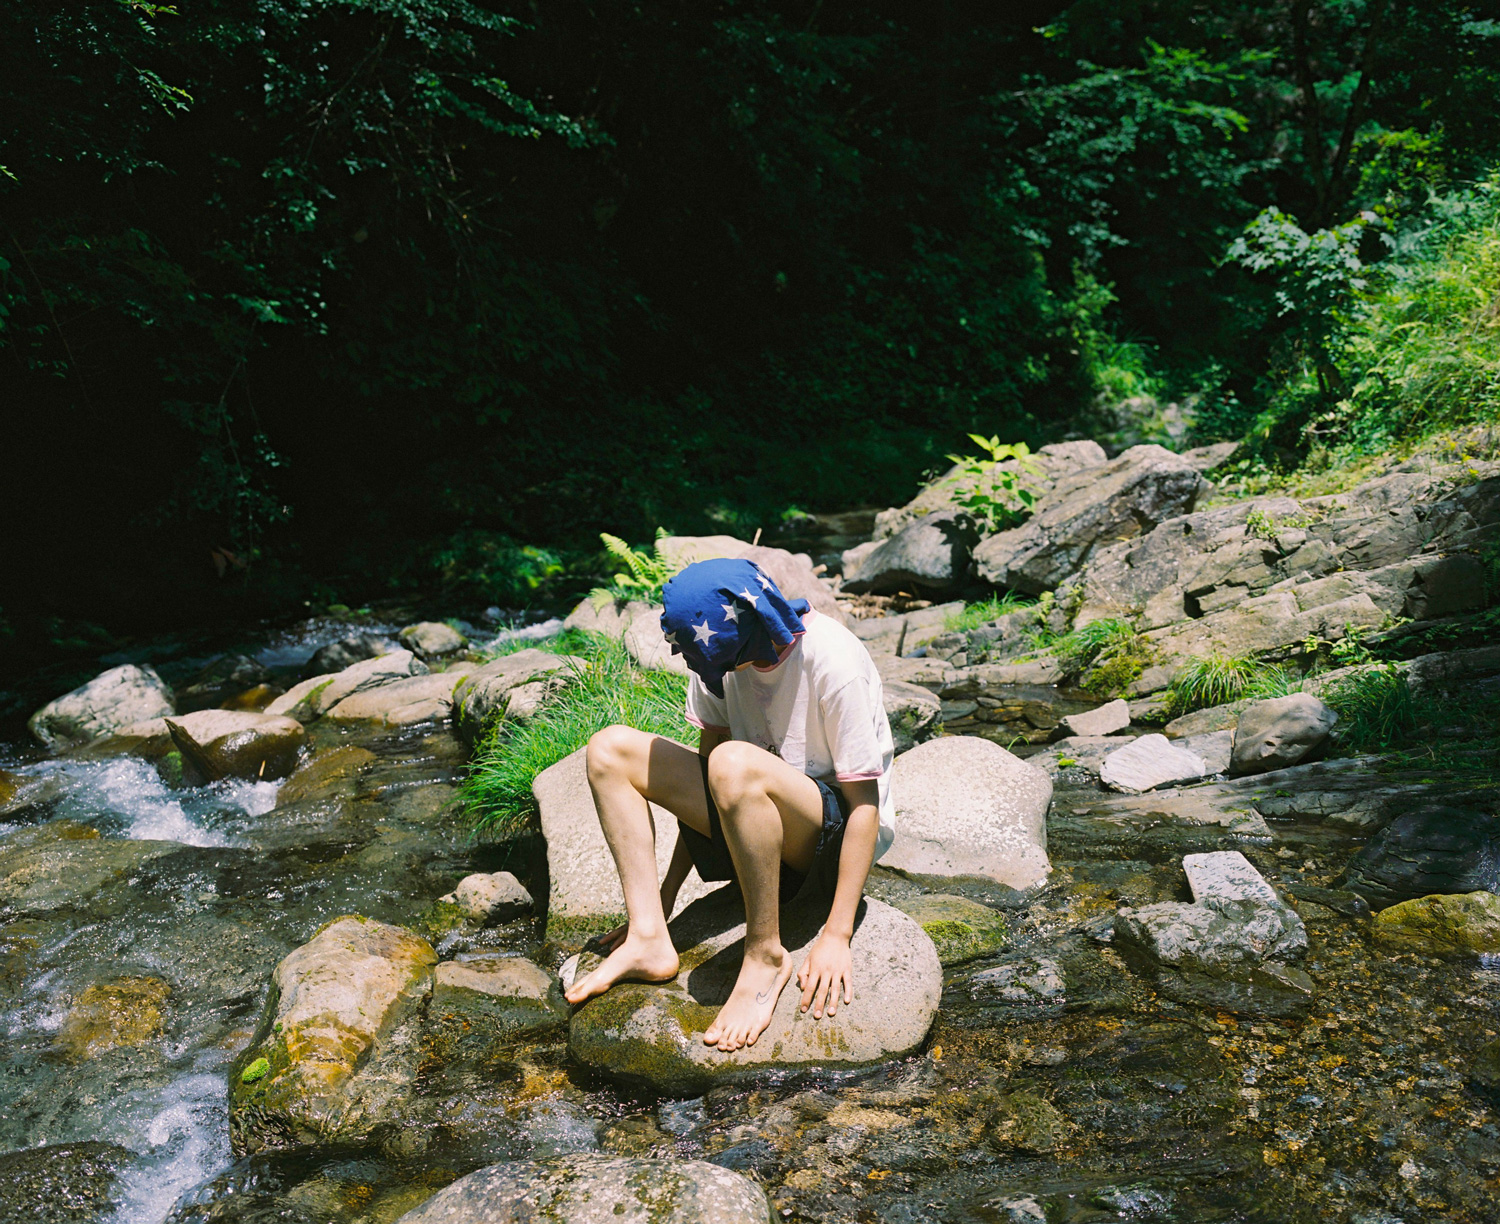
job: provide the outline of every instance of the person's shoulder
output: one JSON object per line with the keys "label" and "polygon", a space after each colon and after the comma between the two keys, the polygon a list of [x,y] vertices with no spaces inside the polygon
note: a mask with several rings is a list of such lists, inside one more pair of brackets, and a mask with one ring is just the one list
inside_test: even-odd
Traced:
{"label": "person's shoulder", "polygon": [[806,629],[804,648],[813,662],[835,669],[857,674],[875,673],[873,661],[864,642],[842,623],[828,615],[815,613],[805,621]]}

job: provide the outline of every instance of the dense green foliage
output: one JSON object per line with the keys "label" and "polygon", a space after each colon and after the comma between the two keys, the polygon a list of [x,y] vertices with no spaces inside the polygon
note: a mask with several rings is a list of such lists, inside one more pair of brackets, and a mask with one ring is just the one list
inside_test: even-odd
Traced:
{"label": "dense green foliage", "polygon": [[1070,434],[1161,437],[1161,411],[1118,412],[1119,404],[1180,400],[1189,442],[1256,431],[1254,463],[1267,470],[1390,438],[1411,400],[1434,422],[1492,403],[1493,332],[1484,325],[1495,213],[1483,178],[1499,157],[1500,3],[1370,1],[946,3],[678,0],[647,6],[436,0],[87,0],[64,6],[17,0],[0,16],[0,342],[6,361],[7,551],[0,641],[97,642],[99,623],[118,631],[422,588],[513,606],[589,589],[600,530],[643,541],[654,527],[751,533],[785,512],[898,502],[969,433],[1033,445]]}
{"label": "dense green foliage", "polygon": [[676,673],[638,668],[619,641],[595,635],[569,643],[587,662],[570,673],[561,691],[533,717],[521,723],[501,720],[494,724],[478,747],[462,791],[478,832],[495,837],[522,831],[537,812],[530,785],[539,773],[586,745],[592,734],[614,724],[624,724],[682,742],[695,742],[695,733],[683,716],[686,680]]}

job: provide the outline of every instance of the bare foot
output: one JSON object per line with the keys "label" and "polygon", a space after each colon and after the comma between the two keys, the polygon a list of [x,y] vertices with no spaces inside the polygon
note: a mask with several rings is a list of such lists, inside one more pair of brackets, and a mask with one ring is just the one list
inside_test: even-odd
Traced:
{"label": "bare foot", "polygon": [[793,962],[789,953],[778,943],[764,953],[746,954],[733,992],[703,1037],[704,1043],[726,1053],[753,1044],[769,1024],[781,993],[792,973]]}
{"label": "bare foot", "polygon": [[569,1004],[578,1004],[606,991],[618,982],[627,981],[666,982],[675,977],[679,970],[679,957],[669,937],[664,932],[659,939],[648,940],[629,933],[614,951],[588,975],[575,981],[564,993]]}

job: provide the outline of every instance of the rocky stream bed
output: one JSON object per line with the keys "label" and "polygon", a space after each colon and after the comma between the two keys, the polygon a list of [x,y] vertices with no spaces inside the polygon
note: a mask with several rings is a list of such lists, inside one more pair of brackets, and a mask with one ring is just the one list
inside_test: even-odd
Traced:
{"label": "rocky stream bed", "polygon": [[[357,656],[312,654],[349,630],[327,622],[272,636],[175,683],[178,692],[94,737],[54,721],[49,749],[15,739],[0,752],[0,1221],[388,1223],[519,1219],[1152,1222],[1483,1223],[1500,1211],[1500,916],[1485,902],[1500,885],[1500,831],[1491,772],[1426,768],[1408,758],[1310,755],[1270,772],[1227,774],[1236,709],[1166,732],[1202,771],[1140,794],[1100,783],[1109,756],[1163,730],[1147,681],[1123,713],[1075,687],[1057,664],[1007,648],[1004,622],[956,639],[911,599],[906,612],[854,622],[886,673],[908,789],[907,836],[947,820],[943,837],[898,849],[869,879],[871,929],[899,931],[914,960],[848,1010],[865,1018],[921,998],[931,954],[932,1023],[888,1039],[895,1056],[756,1067],[741,1077],[687,1069],[663,1091],[612,1071],[606,1019],[570,1021],[556,979],[613,903],[583,904],[538,832],[500,844],[476,842],[458,798],[478,704],[520,715],[547,696],[549,658],[459,662],[435,625]],[[1500,667],[1481,641],[1412,672],[1482,686]],[[196,684],[204,711],[237,706],[271,722],[214,721],[184,711]],[[1264,574],[1242,564],[1239,604],[1279,579],[1255,545]],[[361,993],[313,996],[359,956]],[[1009,802],[1005,838],[965,810]],[[1437,600],[1437,565],[1394,576]],[[979,735],[1033,759],[983,764]],[[1171,621],[1161,660],[1188,649],[1191,626]],[[1340,597],[1362,608],[1388,588],[1373,580]],[[1087,551],[1067,564],[1088,591]],[[1225,612],[1198,605],[1193,625]]]}

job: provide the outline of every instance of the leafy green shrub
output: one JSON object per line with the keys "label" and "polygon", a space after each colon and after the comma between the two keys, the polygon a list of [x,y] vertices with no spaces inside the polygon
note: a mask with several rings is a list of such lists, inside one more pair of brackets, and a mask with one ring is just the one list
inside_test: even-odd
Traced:
{"label": "leafy green shrub", "polygon": [[1406,675],[1398,666],[1388,664],[1368,668],[1334,681],[1322,693],[1322,700],[1339,714],[1339,739],[1342,747],[1352,752],[1381,751],[1391,748],[1412,735],[1417,725],[1416,705]]}
{"label": "leafy green shrub", "polygon": [[574,649],[587,661],[569,674],[561,690],[533,718],[521,723],[499,720],[479,744],[461,791],[476,832],[498,837],[521,832],[537,813],[530,786],[539,773],[585,745],[594,733],[612,724],[625,724],[678,741],[690,741],[692,731],[684,716],[686,678],[676,673],[643,669],[633,662],[621,641],[596,635],[584,635],[585,641]]}
{"label": "leafy green shrub", "polygon": [[627,572],[616,572],[609,586],[596,588],[590,596],[601,603],[613,599],[621,601],[640,600],[650,603],[661,602],[663,587],[681,567],[662,553],[661,541],[669,535],[665,528],[657,527],[655,545],[650,552],[633,548],[622,539],[608,533],[601,533],[601,538],[611,556],[624,563]]}
{"label": "leafy green shrub", "polygon": [[[955,503],[968,511],[991,533],[1016,526],[1026,518],[1036,501],[1036,492],[1021,483],[1021,472],[1037,477],[1044,475],[1026,443],[1002,444],[997,436],[988,438],[972,433],[968,436],[985,452],[985,457],[947,455],[950,462],[960,466],[962,483],[954,498]],[[1016,467],[1000,467],[1006,460],[1014,460]]]}
{"label": "leafy green shrub", "polygon": [[1165,710],[1169,717],[1177,717],[1197,710],[1230,703],[1241,699],[1281,696],[1297,690],[1298,684],[1286,670],[1276,665],[1263,663],[1252,658],[1216,654],[1191,661],[1178,675],[1166,695]]}
{"label": "leafy green shrub", "polygon": [[1036,606],[1034,601],[1013,592],[993,595],[985,600],[967,604],[961,611],[949,614],[945,620],[945,627],[949,632],[967,633],[1015,611]]}

